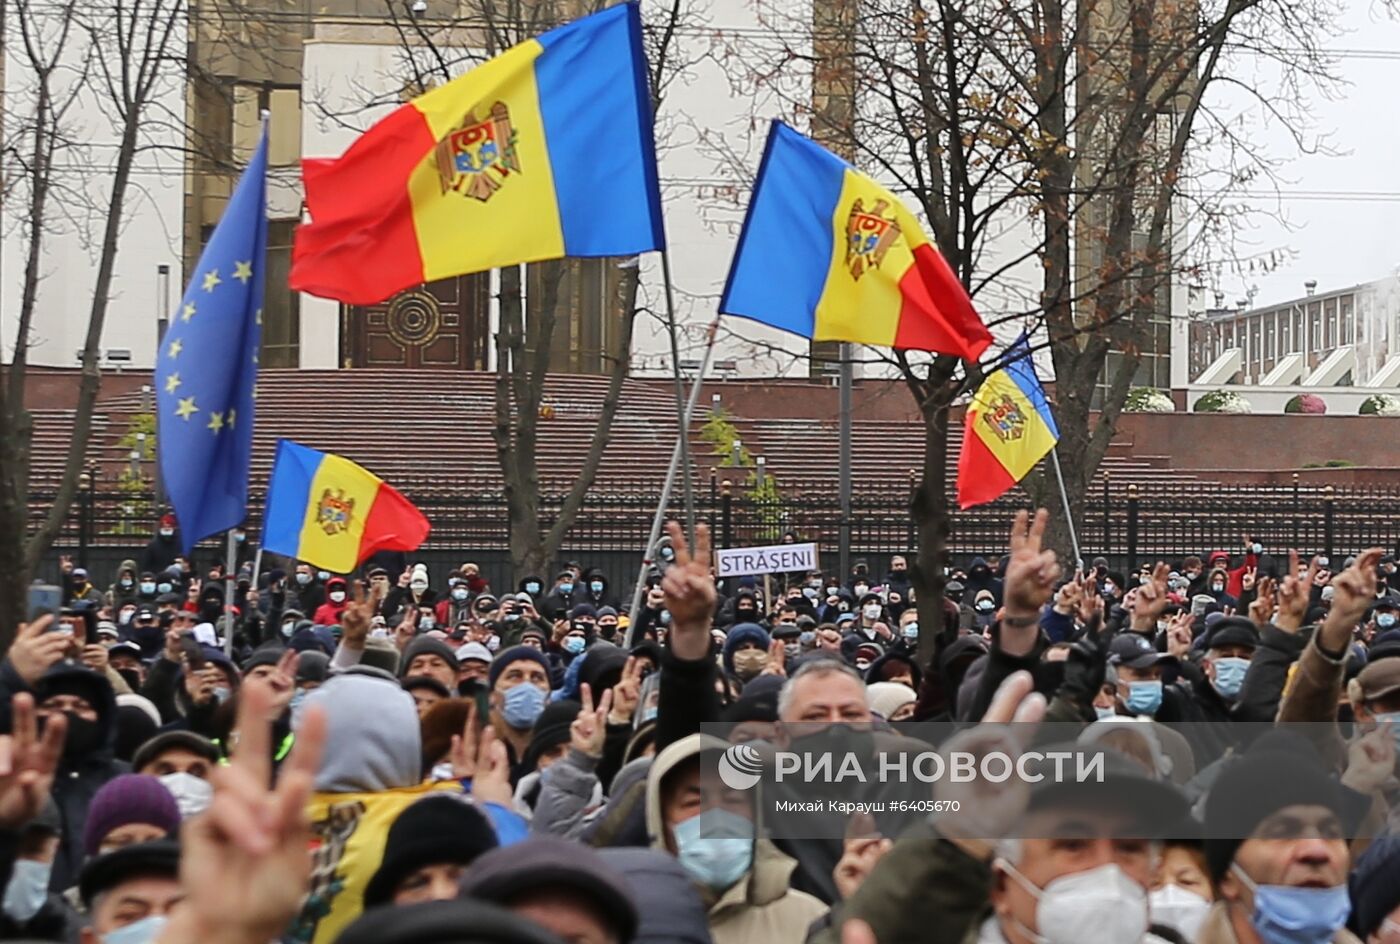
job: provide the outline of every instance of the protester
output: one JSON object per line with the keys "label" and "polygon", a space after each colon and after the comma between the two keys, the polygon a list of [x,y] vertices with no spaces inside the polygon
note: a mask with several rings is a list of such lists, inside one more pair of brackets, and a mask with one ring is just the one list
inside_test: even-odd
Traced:
{"label": "protester", "polygon": [[[0,937],[93,944],[307,944],[474,939],[547,944],[799,944],[1279,944],[1399,940],[1400,649],[1392,563],[1364,549],[1337,571],[1249,540],[1237,559],[1215,550],[1113,571],[1107,559],[1071,575],[1045,545],[1046,515],[1020,514],[999,553],[953,562],[942,598],[917,599],[909,556],[860,560],[845,577],[814,571],[715,581],[708,529],[668,527],[666,563],[648,577],[634,630],[603,570],[571,561],[496,597],[474,563],[452,569],[439,595],[422,561],[368,562],[364,582],[289,560],[290,579],[242,575],[235,618],[226,619],[218,574],[190,568],[167,520],[144,553],[108,573],[63,563],[69,597],[97,608],[91,625],[77,609],[19,626],[0,670],[9,734],[0,734]],[[968,781],[776,778],[780,757],[837,749],[861,770],[918,757],[1005,756],[1018,777],[997,781],[982,767]],[[796,832],[775,811],[818,798],[853,810],[820,812]],[[1071,784],[1056,774],[1053,756],[1101,767],[1101,780]],[[754,782],[735,787],[722,772],[741,761]]]}

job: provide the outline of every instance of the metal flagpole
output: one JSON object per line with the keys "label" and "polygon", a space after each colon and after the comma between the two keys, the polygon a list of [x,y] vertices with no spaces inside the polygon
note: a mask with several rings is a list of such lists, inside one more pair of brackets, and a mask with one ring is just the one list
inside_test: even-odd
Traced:
{"label": "metal flagpole", "polygon": [[[684,508],[688,539],[692,541],[696,522],[692,462],[688,439],[688,431],[692,408],[687,408],[679,356],[673,285],[668,251],[663,248],[660,253],[667,308],[667,325],[672,356],[677,414],[679,429],[678,445],[680,449]],[[693,407],[695,395],[692,391],[691,402]],[[701,378],[704,372],[702,367]]]}
{"label": "metal flagpole", "polygon": [[850,573],[850,551],[852,483],[852,448],[851,437],[853,370],[852,358],[854,346],[846,341],[839,344],[839,449],[838,456],[840,520],[838,535],[838,557],[839,579],[843,586]]}
{"label": "metal flagpole", "polygon": [[235,535],[237,527],[228,529],[226,538],[227,546],[226,550],[224,615],[226,619],[226,633],[224,643],[225,654],[231,657],[233,644],[234,624],[232,609],[234,602],[233,598],[236,590],[237,546]]}
{"label": "metal flagpole", "polygon": [[[629,613],[629,624],[624,645],[629,649],[633,645],[647,573],[653,563],[652,554],[659,540],[678,467],[682,464],[682,459],[689,422],[697,402],[711,361],[718,329],[718,317],[709,326],[706,346],[700,367],[682,412],[682,433],[678,438],[671,458],[639,572]],[[693,529],[687,538],[693,541]]]}
{"label": "metal flagpole", "polygon": [[1056,445],[1051,449],[1051,456],[1063,504],[1069,534],[1076,560],[1076,570],[1082,570],[1084,561],[1080,548],[1063,478]]}

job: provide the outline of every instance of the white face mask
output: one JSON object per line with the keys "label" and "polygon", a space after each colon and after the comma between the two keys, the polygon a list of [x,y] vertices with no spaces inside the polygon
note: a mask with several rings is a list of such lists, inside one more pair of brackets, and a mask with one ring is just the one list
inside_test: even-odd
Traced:
{"label": "white face mask", "polygon": [[1153,922],[1169,926],[1181,934],[1187,941],[1194,941],[1211,905],[1205,898],[1178,885],[1168,884],[1149,893],[1149,913]]}
{"label": "white face mask", "polygon": [[208,781],[186,772],[180,771],[163,775],[158,778],[176,800],[178,809],[182,820],[203,812],[211,804],[213,795],[212,786]]}
{"label": "white face mask", "polygon": [[862,612],[866,619],[876,619],[880,616],[881,608],[879,604],[872,604],[874,603],[864,606]]}
{"label": "white face mask", "polygon": [[1146,891],[1113,863],[1051,880],[1043,889],[1035,886],[1009,863],[999,859],[1000,867],[1038,901],[1035,921],[1040,933],[1022,927],[1023,933],[1036,944],[1118,944],[1140,941],[1148,927],[1148,905]]}

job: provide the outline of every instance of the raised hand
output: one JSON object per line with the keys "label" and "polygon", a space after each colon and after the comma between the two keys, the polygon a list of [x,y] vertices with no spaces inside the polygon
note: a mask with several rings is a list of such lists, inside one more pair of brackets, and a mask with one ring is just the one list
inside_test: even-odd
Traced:
{"label": "raised hand", "polygon": [[1185,658],[1189,651],[1194,637],[1192,636],[1193,618],[1189,612],[1183,612],[1178,614],[1169,621],[1167,632],[1167,653],[1179,659]]}
{"label": "raised hand", "polygon": [[[934,789],[935,800],[956,801],[958,812],[935,821],[938,830],[978,859],[987,859],[996,840],[1002,839],[1024,813],[1029,802],[1029,784],[1021,777],[1011,777],[1000,784],[976,778],[968,782],[954,782],[946,778],[938,780]],[[1029,672],[1016,671],[1001,683],[980,723],[957,733],[942,746],[942,753],[969,752],[978,758],[977,769],[983,756],[996,752],[1004,753],[1014,764],[1030,741],[1038,722],[1044,717],[1046,702],[1043,696],[1033,691],[1034,681]]]}
{"label": "raised hand", "polygon": [[607,717],[607,723],[613,725],[631,725],[639,701],[642,678],[642,661],[633,656],[629,656],[624,666],[620,681],[611,689],[613,700],[611,710]]}
{"label": "raised hand", "polygon": [[680,525],[673,521],[667,523],[667,532],[675,553],[675,563],[665,571],[661,585],[672,620],[667,639],[668,646],[676,657],[686,660],[706,659],[710,653],[710,632],[717,594],[711,571],[711,542],[708,526],[702,523],[696,526],[694,554],[690,551]]}
{"label": "raised hand", "polygon": [[1275,609],[1276,584],[1273,578],[1266,576],[1259,578],[1256,587],[1256,597],[1251,603],[1249,609],[1249,617],[1258,626],[1266,625],[1272,620]]}
{"label": "raised hand", "polygon": [[15,639],[9,649],[7,658],[17,673],[30,688],[34,687],[47,670],[62,659],[72,643],[72,638],[65,634],[50,631],[55,619],[52,614],[47,614],[28,624],[20,624]]}
{"label": "raised hand", "polygon": [[1289,570],[1278,589],[1277,608],[1274,626],[1287,633],[1296,633],[1302,626],[1309,606],[1311,589],[1315,582],[1319,569],[1318,561],[1315,557],[1310,560],[1305,576],[1299,577],[1299,559],[1297,550],[1289,550]]}
{"label": "raised hand", "polygon": [[190,940],[217,941],[223,944],[254,944],[276,939],[298,912],[307,892],[311,866],[311,832],[306,810],[326,738],[326,720],[320,708],[310,707],[301,717],[294,748],[272,788],[270,693],[257,685],[241,694],[237,723],[240,739],[230,764],[210,773],[215,795],[207,811],[185,822],[182,829],[181,884],[186,897],[158,939],[161,944],[184,944]]}
{"label": "raised hand", "polygon": [[767,663],[760,674],[786,677],[785,665],[786,655],[784,644],[781,640],[773,639],[770,644]]}
{"label": "raised hand", "polygon": [[1334,592],[1332,603],[1320,631],[1319,643],[1332,652],[1339,651],[1351,641],[1353,631],[1374,601],[1377,581],[1377,567],[1384,552],[1379,548],[1371,548],[1361,553],[1351,567],[1336,575],[1331,582]]}
{"label": "raised hand", "polygon": [[341,614],[342,635],[341,645],[353,650],[363,650],[366,646],[373,616],[377,613],[382,602],[382,594],[378,587],[371,587],[367,595],[363,581],[356,581],[352,587],[352,601]]}
{"label": "raised hand", "polygon": [[1048,511],[1039,508],[1032,520],[1025,510],[1018,511],[1014,519],[1010,536],[1010,550],[1004,582],[1004,606],[1006,618],[1036,620],[1043,605],[1052,595],[1061,570],[1053,550],[1042,549],[1044,534],[1048,520]]}
{"label": "raised hand", "polygon": [[613,695],[612,690],[605,690],[595,711],[591,687],[588,683],[582,683],[581,688],[582,709],[571,725],[571,747],[590,757],[598,758],[602,756],[606,730],[607,718],[612,706]]}
{"label": "raised hand", "polygon": [[1393,775],[1396,756],[1396,747],[1392,722],[1384,722],[1363,736],[1352,741],[1347,750],[1348,761],[1346,769],[1340,780],[1346,787],[1364,794],[1369,794],[1386,782]]}
{"label": "raised hand", "polygon": [[1053,607],[1055,612],[1067,616],[1074,614],[1081,604],[1083,593],[1082,575],[1076,572],[1072,578],[1063,584],[1056,594]]}
{"label": "raised hand", "polygon": [[861,885],[880,860],[893,846],[893,842],[885,837],[877,835],[848,838],[844,842],[843,854],[833,871],[833,880],[842,899],[849,899]]}
{"label": "raised hand", "polygon": [[513,793],[509,778],[509,764],[505,745],[497,738],[493,726],[488,724],[478,731],[475,700],[473,701],[461,734],[453,736],[449,756],[454,778],[471,780],[471,794],[478,802],[493,802],[504,805],[511,804]]}
{"label": "raised hand", "polygon": [[56,769],[62,752],[67,723],[66,715],[55,712],[46,722],[42,738],[37,735],[37,714],[33,697],[24,692],[12,699],[12,734],[0,735],[0,829],[16,831],[39,814],[52,787]]}
{"label": "raised hand", "polygon": [[1153,631],[1159,618],[1170,601],[1168,597],[1168,582],[1170,568],[1165,562],[1158,562],[1154,569],[1150,580],[1139,586],[1131,608],[1132,612],[1131,627],[1134,631],[1145,633]]}
{"label": "raised hand", "polygon": [[1257,574],[1257,568],[1251,567],[1245,570],[1241,576],[1241,583],[1242,589],[1247,591],[1253,589],[1255,586]]}

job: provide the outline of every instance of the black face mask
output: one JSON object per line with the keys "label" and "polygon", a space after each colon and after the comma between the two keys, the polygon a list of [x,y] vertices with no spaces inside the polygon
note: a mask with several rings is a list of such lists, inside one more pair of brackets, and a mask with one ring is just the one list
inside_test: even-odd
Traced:
{"label": "black face mask", "polygon": [[124,679],[133,692],[139,692],[142,685],[139,672],[135,669],[129,668],[116,670],[119,676]]}
{"label": "black face mask", "polygon": [[749,608],[738,608],[736,611],[736,615],[742,620],[751,620],[754,616],[756,611]]}
{"label": "black face mask", "polygon": [[90,755],[100,746],[101,730],[99,722],[82,718],[71,712],[64,712],[67,719],[67,731],[64,743],[63,758],[69,761],[79,760]]}

